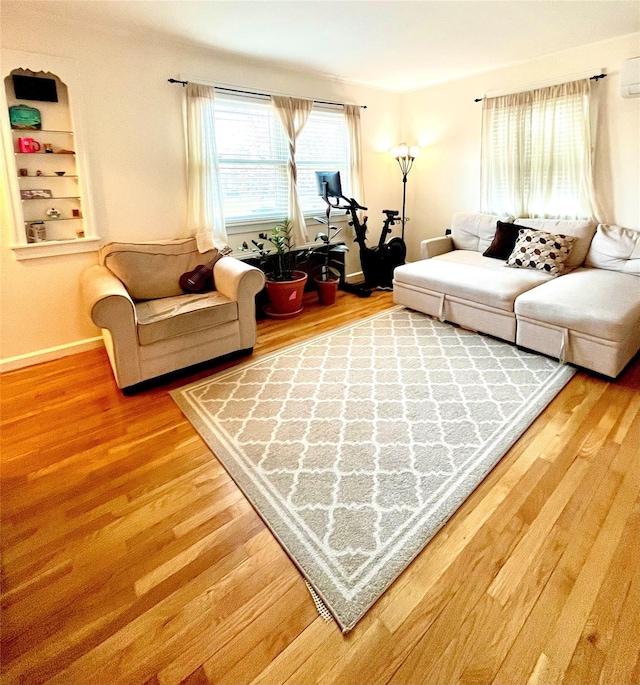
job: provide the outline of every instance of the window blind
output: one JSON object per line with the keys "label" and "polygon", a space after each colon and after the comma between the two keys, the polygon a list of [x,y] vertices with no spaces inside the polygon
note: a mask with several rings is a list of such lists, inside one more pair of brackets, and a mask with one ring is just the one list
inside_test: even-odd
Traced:
{"label": "window blind", "polygon": [[225,218],[229,222],[287,216],[287,142],[269,103],[258,102],[254,103],[217,98],[215,105],[216,136]]}
{"label": "window blind", "polygon": [[[250,101],[246,98],[216,97],[215,106],[216,138],[224,207],[225,221],[230,224],[273,219],[282,220],[288,216],[288,182],[287,177],[288,143],[281,125],[269,101]],[[298,191],[303,212],[310,215],[324,210],[325,204],[317,194],[315,171],[340,170],[345,193],[348,188],[348,137],[346,123],[342,110],[314,109],[297,142],[296,159],[298,170]]]}
{"label": "window blind", "polygon": [[589,80],[485,100],[483,114],[482,188],[482,210],[498,214],[566,218],[588,217],[592,215],[591,182],[591,149],[589,123]]}
{"label": "window blind", "polygon": [[315,171],[339,171],[344,195],[348,194],[348,135],[346,122],[342,111],[332,111],[312,110],[306,125],[297,141],[296,158],[298,169],[298,190],[301,207],[305,214],[323,212],[327,206],[318,194],[315,175]]}

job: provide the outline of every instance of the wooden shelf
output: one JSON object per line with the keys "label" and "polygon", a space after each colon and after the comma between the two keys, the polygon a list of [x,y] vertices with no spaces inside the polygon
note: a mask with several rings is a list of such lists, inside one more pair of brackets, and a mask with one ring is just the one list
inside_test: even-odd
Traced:
{"label": "wooden shelf", "polygon": [[71,178],[76,179],[79,177],[76,175],[68,175],[65,173],[64,175],[52,174],[44,174],[36,175],[38,174],[19,175],[18,176],[19,179],[28,178]]}
{"label": "wooden shelf", "polygon": [[21,198],[22,202],[50,200],[73,199],[77,200],[82,199],[78,196],[55,196],[48,198]]}
{"label": "wooden shelf", "polygon": [[12,133],[18,133],[23,134],[28,133],[32,134],[47,133],[73,135],[73,131],[58,130],[46,129],[26,129],[12,128]]}
{"label": "wooden shelf", "polygon": [[[13,232],[13,240],[10,246],[18,260],[54,256],[95,250],[99,241],[93,232],[90,196],[87,186],[87,165],[79,94],[81,86],[77,65],[74,61],[49,55],[13,51],[2,48],[2,78],[9,110],[15,106],[26,105],[33,108],[33,103],[16,97],[11,74],[27,76],[42,72],[55,80],[59,98],[56,102],[38,101],[35,106],[40,115],[34,127],[23,127],[18,119],[12,125],[10,114],[2,113],[2,127],[7,145],[2,146],[7,164],[14,165],[9,179]],[[36,244],[27,242],[36,236],[31,228],[35,224],[46,228],[46,240]],[[33,152],[25,151],[29,146],[19,146],[19,140],[31,137],[41,148]],[[47,210],[54,207],[62,214],[58,217],[47,215]],[[44,188],[51,197],[40,197],[45,193],[27,192]],[[84,239],[78,239],[76,234],[85,235]],[[50,179],[63,179],[52,184]]]}
{"label": "wooden shelf", "polygon": [[75,156],[75,151],[73,152],[59,153],[61,152],[46,152],[38,151],[36,152],[14,152],[15,155],[29,155],[27,156],[44,155],[50,156],[52,157],[57,156],[61,157],[66,156]]}

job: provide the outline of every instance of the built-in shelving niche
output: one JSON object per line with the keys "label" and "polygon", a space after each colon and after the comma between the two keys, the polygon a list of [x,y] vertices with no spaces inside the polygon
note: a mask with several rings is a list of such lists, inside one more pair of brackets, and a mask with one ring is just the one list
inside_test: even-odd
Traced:
{"label": "built-in shelving niche", "polygon": [[[7,157],[5,166],[13,214],[13,249],[18,259],[52,256],[77,252],[96,250],[99,239],[94,232],[84,151],[77,78],[73,61],[42,55],[2,51],[3,98],[2,126],[3,148]],[[55,81],[57,102],[16,98],[13,75],[46,78]],[[39,110],[40,128],[29,129],[10,125],[9,107],[21,105]]]}

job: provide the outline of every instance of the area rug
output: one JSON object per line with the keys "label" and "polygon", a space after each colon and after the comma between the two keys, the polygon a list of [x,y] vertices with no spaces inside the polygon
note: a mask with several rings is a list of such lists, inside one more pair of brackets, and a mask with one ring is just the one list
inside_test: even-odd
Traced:
{"label": "area rug", "polygon": [[172,392],[172,396],[259,513],[344,632],[349,631],[443,525],[576,371],[572,368],[492,338],[476,334],[405,309],[397,308],[225,371]]}

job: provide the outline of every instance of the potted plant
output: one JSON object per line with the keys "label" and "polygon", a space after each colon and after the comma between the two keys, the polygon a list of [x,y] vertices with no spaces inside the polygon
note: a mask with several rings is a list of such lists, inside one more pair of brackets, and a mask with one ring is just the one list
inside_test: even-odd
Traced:
{"label": "potted plant", "polygon": [[[270,303],[265,308],[265,313],[269,316],[276,318],[289,318],[298,314],[302,311],[302,298],[307,278],[307,273],[295,269],[295,264],[300,257],[292,252],[293,245],[291,221],[287,219],[273,227],[270,233],[259,233],[259,241],[252,240],[253,247],[248,246],[246,240],[239,249],[243,251],[251,250],[258,255],[260,266],[265,272],[266,280],[266,288]],[[265,240],[272,244],[274,249],[265,247]]]}
{"label": "potted plant", "polygon": [[315,241],[320,241],[322,245],[316,248],[312,248],[313,252],[322,256],[322,262],[319,267],[318,274],[314,279],[317,287],[320,303],[325,305],[329,305],[335,303],[336,293],[340,278],[340,271],[336,267],[341,266],[341,262],[334,258],[336,254],[347,252],[349,248],[344,244],[335,244],[332,242],[343,229],[327,224],[327,233],[319,232],[316,236]]}

